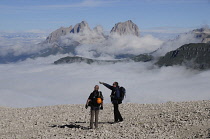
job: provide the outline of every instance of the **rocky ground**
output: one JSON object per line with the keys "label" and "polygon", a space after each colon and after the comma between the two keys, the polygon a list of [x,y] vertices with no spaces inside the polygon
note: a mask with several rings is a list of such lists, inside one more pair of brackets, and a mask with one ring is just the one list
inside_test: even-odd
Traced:
{"label": "rocky ground", "polygon": [[152,139],[156,138],[161,139],[173,139],[210,138],[210,100],[204,101],[180,102],[169,102],[162,104],[131,104],[129,103],[120,105],[120,110],[123,117],[124,121],[120,123],[113,123],[113,108],[111,104],[104,104],[104,110],[99,112],[99,129],[89,129],[89,109],[85,109],[83,105],[64,105],[40,107],[28,108],[8,108],[0,107],[0,138],[3,139],[46,139],[59,139],[82,138],[99,138],[116,139],[123,138]]}

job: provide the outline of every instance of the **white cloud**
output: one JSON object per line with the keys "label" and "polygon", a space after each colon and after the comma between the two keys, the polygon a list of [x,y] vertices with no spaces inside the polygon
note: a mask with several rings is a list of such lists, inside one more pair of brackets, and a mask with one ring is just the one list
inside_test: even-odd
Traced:
{"label": "white cloud", "polygon": [[93,7],[99,7],[104,6],[115,3],[115,2],[119,2],[115,0],[114,1],[108,0],[104,1],[106,0],[84,0],[78,3],[71,4],[55,5],[43,5],[38,7],[43,8],[78,8]]}
{"label": "white cloud", "polygon": [[[62,104],[84,104],[87,98],[93,89],[94,85],[98,84],[98,80],[112,84],[114,81],[118,81],[120,85],[125,87],[127,90],[126,98],[124,102],[141,103],[160,103],[170,101],[182,101],[199,100],[210,99],[209,94],[210,71],[201,72],[188,70],[183,67],[169,67],[157,68],[153,67],[151,63],[124,63],[100,65],[95,65],[97,64],[90,65],[82,63],[78,64],[55,65],[49,64],[61,56],[53,56],[45,58],[40,58],[36,60],[28,60],[20,63],[12,64],[0,65],[0,90],[1,94],[0,101],[0,106],[24,107],[39,106]],[[100,84],[100,89],[103,93],[105,98],[105,103],[110,103],[110,90],[101,85]]]}
{"label": "white cloud", "polygon": [[200,39],[196,38],[195,39],[195,34],[191,33],[184,33],[186,34],[181,34],[176,38],[173,40],[169,40],[163,43],[160,47],[154,54],[154,56],[163,56],[168,52],[176,49],[180,47],[185,44],[194,43],[200,43],[201,41]]}
{"label": "white cloud", "polygon": [[85,53],[90,52],[95,52],[98,54],[102,55],[104,54],[114,56],[122,54],[132,54],[136,55],[153,51],[159,48],[159,47],[162,43],[163,42],[155,38],[150,35],[145,36],[140,38],[135,36],[126,36],[112,35],[105,41],[99,44],[91,45],[82,45],[77,48],[76,49],[78,54],[81,55],[85,55]]}
{"label": "white cloud", "polygon": [[32,33],[41,34],[45,34],[45,35],[50,33],[52,31],[47,30],[33,29],[25,31],[27,33]]}
{"label": "white cloud", "polygon": [[4,56],[8,54],[9,53],[14,53],[14,55],[18,56],[22,54],[30,54],[36,52],[37,52],[43,49],[43,46],[37,45],[39,43],[44,40],[45,40],[46,36],[46,33],[36,32],[38,33],[32,32],[0,32],[0,56]]}

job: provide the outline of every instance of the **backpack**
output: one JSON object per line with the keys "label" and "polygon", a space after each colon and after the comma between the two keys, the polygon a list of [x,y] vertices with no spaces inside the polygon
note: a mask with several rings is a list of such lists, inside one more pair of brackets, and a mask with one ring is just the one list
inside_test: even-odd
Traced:
{"label": "backpack", "polygon": [[124,99],[126,95],[126,89],[125,88],[121,86],[119,89],[120,93],[119,104],[121,104]]}

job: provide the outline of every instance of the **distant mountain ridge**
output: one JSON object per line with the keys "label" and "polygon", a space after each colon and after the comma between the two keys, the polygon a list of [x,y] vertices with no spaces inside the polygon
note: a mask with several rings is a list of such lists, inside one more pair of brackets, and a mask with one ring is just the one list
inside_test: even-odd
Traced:
{"label": "distant mountain ridge", "polygon": [[113,64],[121,62],[128,62],[132,61],[137,62],[147,62],[153,60],[153,57],[151,55],[145,54],[141,54],[137,56],[133,56],[129,58],[120,59],[112,60],[101,60],[88,58],[76,56],[69,56],[61,58],[55,61],[54,60],[54,64],[66,64],[79,63],[83,62],[84,63],[91,64],[95,63],[100,64],[106,64],[108,63]]}
{"label": "distant mountain ridge", "polygon": [[[72,34],[82,34],[83,37],[85,37],[85,35],[89,35],[95,33],[98,35],[93,37],[97,38],[95,39],[101,38],[105,40],[110,36],[108,34],[107,36],[103,34],[103,30],[98,26],[94,27],[96,28],[91,29],[86,21],[81,21],[83,22],[76,24],[73,28],[71,24],[71,26],[66,28],[64,27],[62,27],[54,31],[48,36],[46,40],[41,43],[41,45],[50,45],[52,46],[48,48],[39,53],[38,53],[36,57],[54,55],[60,53],[60,54],[73,53],[74,55],[74,49],[79,45],[82,43],[83,39],[77,41],[73,40],[70,40],[73,42],[69,45],[65,45],[65,44],[61,42],[61,37],[63,37]],[[115,25],[110,32],[110,34],[114,34],[115,33],[119,35],[133,35],[139,37],[140,32],[138,26],[135,24],[130,20],[129,20],[125,22],[120,22],[116,24]],[[94,44],[94,40],[92,43]]]}
{"label": "distant mountain ridge", "polygon": [[[193,43],[189,44],[186,44],[177,49],[173,51],[168,52],[165,56],[159,58],[156,63],[153,64],[157,65],[161,67],[166,66],[183,65],[187,67],[188,68],[203,70],[210,69],[210,44],[208,43]],[[89,64],[95,63],[100,64],[110,63],[112,64],[120,62],[128,62],[132,61],[137,62],[144,62],[153,61],[155,60],[153,56],[149,54],[140,54],[140,55],[125,59],[119,60],[100,60],[87,58],[81,57],[65,57],[58,60],[53,63],[56,64],[64,64],[79,63],[81,62]]]}
{"label": "distant mountain ridge", "polygon": [[164,66],[183,65],[189,68],[200,69],[210,69],[210,44],[208,43],[190,43],[192,44],[188,44],[184,45],[177,49],[173,51],[168,52],[167,54],[159,59],[156,64],[162,67],[163,66]]}
{"label": "distant mountain ridge", "polygon": [[[44,42],[45,43],[53,43],[59,41],[60,37],[72,33],[80,33],[84,31],[85,30],[91,31],[91,30],[87,22],[85,21],[81,21],[83,22],[76,24],[73,28],[72,25],[69,27],[61,27],[58,29],[52,32],[47,38]],[[120,22],[116,24],[115,25],[110,32],[111,33],[116,33],[120,35],[132,35],[139,36],[140,34],[139,27],[130,20],[129,20],[125,22]],[[98,27],[96,27],[92,30],[98,31]]]}
{"label": "distant mountain ridge", "polygon": [[128,59],[118,60],[100,60],[87,58],[75,56],[68,56],[66,57],[60,58],[60,59],[54,62],[54,64],[66,64],[77,63],[81,63],[81,62],[89,64],[97,63],[98,64],[105,64],[109,63],[114,64],[120,62],[124,62],[128,61]]}
{"label": "distant mountain ridge", "polygon": [[[108,35],[103,33],[103,28],[99,26],[94,27],[96,28],[91,29],[86,21],[83,21],[73,26],[65,27],[61,27],[49,34],[49,35],[45,40],[38,44],[39,48],[43,48],[37,52],[26,54],[16,55],[12,52],[5,56],[0,56],[0,63],[8,63],[20,61],[24,60],[28,58],[45,57],[52,55],[62,54],[66,54],[70,53],[77,56],[76,48],[79,46],[92,45],[96,45],[96,47],[101,47],[98,44],[106,42],[105,45],[110,45],[110,41],[118,41],[114,39],[111,40],[113,36],[119,37],[128,35],[132,37],[140,37],[140,31],[137,25],[130,20],[127,21],[123,22],[116,23]],[[137,62],[141,61],[146,62],[154,60],[154,57],[159,59],[160,55],[158,53],[157,56],[154,55],[157,51],[153,52],[155,53],[142,54],[135,56],[134,54],[126,53],[122,53],[114,55],[116,59],[121,59],[126,58],[131,59]],[[199,40],[198,42],[206,43],[210,43],[210,29],[206,28],[202,28],[200,29],[196,29],[187,33]],[[99,48],[94,48],[93,50],[89,50],[95,53],[95,58],[100,56],[95,49],[101,49]],[[167,48],[166,51],[163,55],[165,55],[165,53],[176,49],[182,45],[176,45],[178,46],[169,50]],[[163,52],[162,48],[157,50]],[[92,39],[87,40],[88,36]],[[190,44],[192,42],[189,38]],[[173,41],[176,42],[176,39]],[[117,34],[119,35],[112,35]]]}

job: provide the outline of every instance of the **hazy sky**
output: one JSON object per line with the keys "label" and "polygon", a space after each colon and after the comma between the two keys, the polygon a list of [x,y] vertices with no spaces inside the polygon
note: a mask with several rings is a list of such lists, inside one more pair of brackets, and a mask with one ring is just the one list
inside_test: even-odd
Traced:
{"label": "hazy sky", "polygon": [[87,21],[91,27],[98,25],[102,25],[104,29],[110,31],[114,24],[121,21],[131,20],[138,25],[140,29],[145,29],[163,30],[167,28],[177,28],[181,29],[192,28],[197,28],[206,25],[210,25],[210,1],[208,0],[0,0],[0,31],[26,31],[49,30],[53,30],[59,28],[61,25],[66,27],[80,22],[83,20]]}

